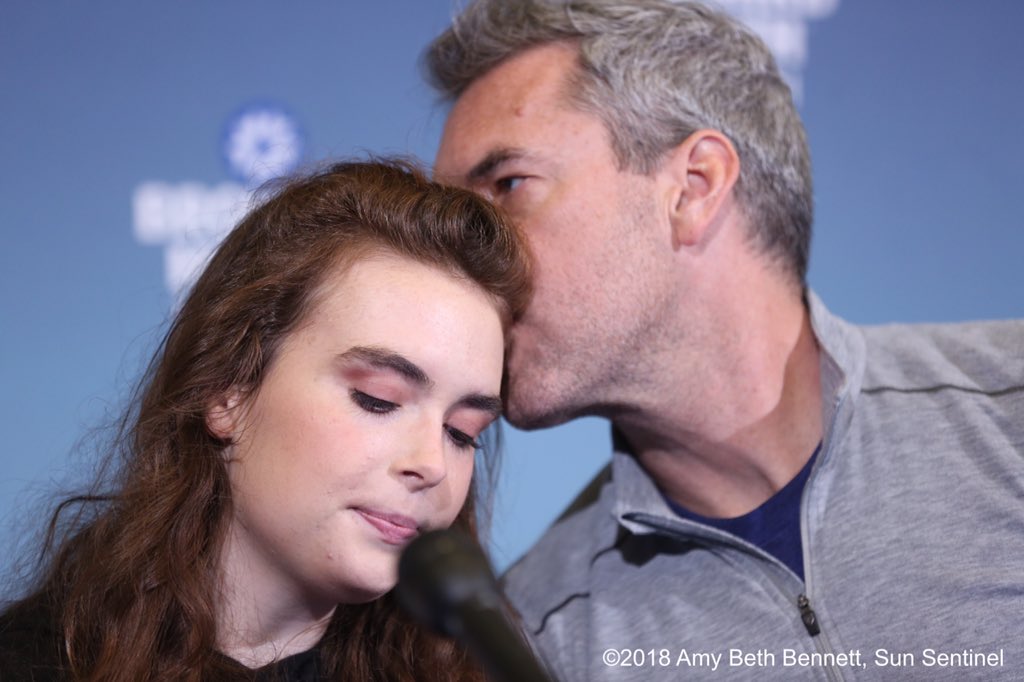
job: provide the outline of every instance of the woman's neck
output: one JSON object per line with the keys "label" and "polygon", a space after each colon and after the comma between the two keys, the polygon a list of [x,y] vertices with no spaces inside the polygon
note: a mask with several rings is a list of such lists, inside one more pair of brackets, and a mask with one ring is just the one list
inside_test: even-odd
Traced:
{"label": "woman's neck", "polygon": [[312,648],[322,637],[336,609],[336,604],[283,590],[273,572],[239,548],[245,541],[236,535],[236,528],[229,531],[220,560],[220,586],[217,609],[217,647],[219,651],[249,668],[255,669],[277,660]]}

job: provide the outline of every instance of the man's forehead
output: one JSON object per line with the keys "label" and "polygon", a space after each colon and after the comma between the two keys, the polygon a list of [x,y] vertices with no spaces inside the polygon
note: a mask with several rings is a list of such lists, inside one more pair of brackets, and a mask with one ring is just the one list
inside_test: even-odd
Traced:
{"label": "man's forehead", "polygon": [[577,52],[575,48],[562,43],[548,43],[519,52],[500,62],[472,82],[464,91],[455,104],[462,102],[475,103],[478,98],[500,95],[502,99],[494,103],[504,103],[513,108],[518,108],[543,95],[564,96],[569,75],[577,63]]}
{"label": "man's forehead", "polygon": [[560,44],[550,44],[529,49],[502,62],[473,82],[454,103],[446,122],[437,159],[438,175],[453,176],[448,180],[462,180],[487,157],[510,156],[510,150],[524,151],[516,147],[516,133],[521,129],[525,132],[542,117],[557,110],[571,108],[566,92],[568,84],[567,75],[576,62],[574,49]]}

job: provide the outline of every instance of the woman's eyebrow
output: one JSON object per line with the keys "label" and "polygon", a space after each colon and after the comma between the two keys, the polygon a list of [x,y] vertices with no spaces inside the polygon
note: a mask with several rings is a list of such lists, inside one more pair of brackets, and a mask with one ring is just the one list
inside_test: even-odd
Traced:
{"label": "woman's eyebrow", "polygon": [[339,359],[360,361],[373,367],[391,370],[399,374],[418,386],[426,388],[432,387],[434,383],[420,367],[402,355],[386,348],[371,346],[356,346],[339,355]]}
{"label": "woman's eyebrow", "polygon": [[[373,367],[394,371],[419,386],[430,390],[435,384],[420,367],[401,354],[386,348],[374,346],[356,346],[339,355],[339,359],[361,362]],[[502,402],[499,396],[473,393],[462,397],[457,403],[462,406],[486,412],[497,418],[503,413]]]}
{"label": "woman's eyebrow", "polygon": [[501,417],[502,411],[502,403],[501,398],[495,395],[473,394],[464,397],[459,401],[459,405],[489,413],[495,418]]}

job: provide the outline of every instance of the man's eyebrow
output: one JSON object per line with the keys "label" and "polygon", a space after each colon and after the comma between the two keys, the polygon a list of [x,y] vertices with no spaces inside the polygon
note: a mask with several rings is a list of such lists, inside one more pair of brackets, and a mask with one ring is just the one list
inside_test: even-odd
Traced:
{"label": "man's eyebrow", "polygon": [[491,175],[499,166],[511,160],[520,158],[526,155],[525,150],[514,148],[499,148],[491,151],[480,161],[472,167],[465,177],[466,181],[470,184],[477,183]]}
{"label": "man's eyebrow", "polygon": [[421,368],[405,357],[400,354],[385,348],[375,347],[358,346],[349,349],[338,357],[343,360],[355,360],[363,362],[373,367],[386,369],[394,371],[419,386],[428,387],[432,386],[433,382]]}

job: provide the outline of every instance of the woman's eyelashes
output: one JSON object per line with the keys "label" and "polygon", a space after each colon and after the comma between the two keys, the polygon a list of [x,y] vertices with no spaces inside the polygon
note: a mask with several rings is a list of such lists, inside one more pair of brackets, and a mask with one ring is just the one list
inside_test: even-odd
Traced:
{"label": "woman's eyelashes", "polygon": [[375,414],[388,414],[396,409],[400,406],[393,402],[381,399],[357,389],[351,389],[351,398],[360,408],[367,412]]}
{"label": "woman's eyelashes", "polygon": [[475,450],[481,447],[480,443],[471,436],[460,430],[449,425],[445,425],[445,430],[449,437],[458,447],[466,449],[471,449]]}

